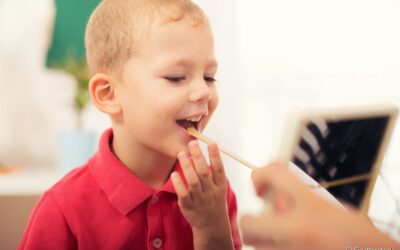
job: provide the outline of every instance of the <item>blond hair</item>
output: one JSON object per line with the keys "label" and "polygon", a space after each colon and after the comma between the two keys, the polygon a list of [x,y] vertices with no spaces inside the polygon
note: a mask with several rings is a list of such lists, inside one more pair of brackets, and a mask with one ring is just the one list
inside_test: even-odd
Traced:
{"label": "blond hair", "polygon": [[154,25],[160,25],[167,22],[188,18],[192,25],[209,23],[202,9],[189,0],[103,0],[96,8],[93,12],[86,27],[85,42],[87,61],[91,75],[101,72],[104,73],[118,73],[125,62],[139,51],[146,37]]}

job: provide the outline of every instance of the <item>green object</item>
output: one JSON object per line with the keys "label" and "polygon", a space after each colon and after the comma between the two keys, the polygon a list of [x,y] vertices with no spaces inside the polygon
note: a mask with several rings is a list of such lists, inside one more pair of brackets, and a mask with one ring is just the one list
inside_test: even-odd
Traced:
{"label": "green object", "polygon": [[85,56],[78,59],[71,54],[67,54],[61,63],[53,64],[52,66],[59,69],[64,71],[70,74],[74,77],[77,82],[77,86],[75,94],[74,107],[77,113],[78,119],[78,123],[77,125],[79,129],[82,125],[81,118],[81,114],[85,107],[89,104],[90,98],[88,87],[89,81],[90,79],[88,67]]}
{"label": "green object", "polygon": [[56,18],[53,33],[52,43],[47,55],[47,65],[49,66],[56,65],[64,61],[67,56],[72,56],[80,59],[85,55],[84,42],[84,36],[86,25],[91,13],[98,4],[100,0],[55,0],[56,8]]}
{"label": "green object", "polygon": [[84,36],[86,25],[91,14],[100,1],[96,0],[55,0],[56,10],[56,15],[51,46],[47,55],[47,66],[65,71],[70,74],[76,79],[77,83],[74,106],[77,114],[78,122],[77,126],[81,129],[82,123],[81,113],[88,104],[90,99],[88,90],[89,74],[85,57]]}

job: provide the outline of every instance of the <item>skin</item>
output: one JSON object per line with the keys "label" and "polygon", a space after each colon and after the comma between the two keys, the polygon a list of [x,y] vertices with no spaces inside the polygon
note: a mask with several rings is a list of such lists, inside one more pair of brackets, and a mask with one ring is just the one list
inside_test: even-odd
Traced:
{"label": "skin", "polygon": [[189,142],[189,153],[181,152],[178,156],[180,162],[186,179],[187,186],[177,172],[171,174],[173,183],[179,198],[179,205],[186,219],[191,224],[194,236],[194,244],[196,249],[233,249],[229,220],[226,202],[227,181],[217,145],[214,143],[208,145],[209,158],[212,168],[209,167],[196,141]]}
{"label": "skin", "polygon": [[221,160],[215,144],[209,146],[212,169],[207,164],[196,142],[191,142],[194,138],[189,135],[186,130],[176,124],[177,120],[200,115],[204,116],[197,127],[201,131],[205,127],[217,106],[218,100],[214,77],[217,71],[217,65],[214,55],[213,37],[209,26],[205,24],[192,25],[189,20],[183,19],[179,21],[168,22],[153,29],[138,53],[124,64],[120,75],[99,73],[92,77],[89,86],[91,97],[97,108],[111,117],[114,136],[111,147],[114,153],[123,164],[134,174],[155,189],[160,188],[168,179],[174,167],[178,155],[185,176],[180,177],[176,172],[172,178],[178,197],[178,202],[184,216],[192,227],[195,249],[232,249],[232,242],[226,202],[227,183]]}
{"label": "skin", "polygon": [[268,192],[273,205],[272,211],[265,211],[258,216],[246,215],[240,219],[240,227],[242,231],[244,243],[253,246],[257,249],[346,249],[347,247],[374,248],[399,249],[399,245],[387,236],[378,231],[365,215],[361,215],[354,210],[347,210],[337,207],[315,194],[311,190],[283,165],[278,163],[273,163],[253,172],[253,182],[258,195],[262,197]]}

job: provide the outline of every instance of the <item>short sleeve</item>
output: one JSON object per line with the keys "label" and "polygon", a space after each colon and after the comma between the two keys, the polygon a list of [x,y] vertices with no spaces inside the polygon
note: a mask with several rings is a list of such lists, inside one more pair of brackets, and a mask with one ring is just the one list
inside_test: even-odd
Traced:
{"label": "short sleeve", "polygon": [[76,241],[71,231],[70,230],[65,217],[50,192],[46,192],[39,200],[32,212],[18,248],[19,250],[26,249],[77,249]]}
{"label": "short sleeve", "polygon": [[237,250],[242,248],[242,243],[237,224],[237,206],[236,197],[233,191],[230,187],[229,182],[228,183],[227,196],[227,200],[228,210],[232,236],[234,247]]}

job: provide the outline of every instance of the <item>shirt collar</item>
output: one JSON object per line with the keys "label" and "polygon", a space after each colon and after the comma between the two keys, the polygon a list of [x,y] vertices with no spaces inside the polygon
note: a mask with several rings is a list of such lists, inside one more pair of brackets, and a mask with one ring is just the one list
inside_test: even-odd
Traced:
{"label": "shirt collar", "polygon": [[[100,187],[104,192],[111,204],[120,212],[125,215],[127,214],[154,194],[161,192],[167,192],[176,195],[176,192],[169,177],[167,181],[159,190],[155,190],[147,185],[140,179],[129,171],[117,158],[111,151],[110,145],[113,135],[112,129],[110,128],[103,133],[100,139],[99,149],[93,157],[89,161],[89,166],[90,170]],[[174,169],[182,176],[183,176],[181,167],[177,160],[177,163]]]}

